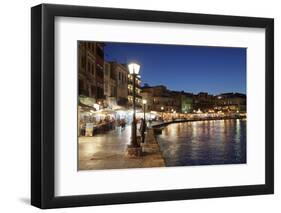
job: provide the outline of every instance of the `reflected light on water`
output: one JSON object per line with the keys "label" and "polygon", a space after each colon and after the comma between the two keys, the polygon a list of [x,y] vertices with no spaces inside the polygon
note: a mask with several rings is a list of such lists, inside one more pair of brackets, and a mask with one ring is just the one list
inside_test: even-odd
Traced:
{"label": "reflected light on water", "polygon": [[205,121],[201,121],[181,123],[171,124],[163,129],[163,134],[158,136],[158,140],[165,159],[168,166],[200,165],[229,164],[246,163],[246,120],[238,120],[227,120]]}

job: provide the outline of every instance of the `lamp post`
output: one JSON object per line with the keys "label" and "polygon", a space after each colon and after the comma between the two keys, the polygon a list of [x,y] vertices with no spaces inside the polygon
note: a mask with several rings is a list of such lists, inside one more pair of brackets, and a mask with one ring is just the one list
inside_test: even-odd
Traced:
{"label": "lamp post", "polygon": [[161,106],[162,116],[161,114],[162,121],[164,121],[163,114],[164,108],[165,107]]}
{"label": "lamp post", "polygon": [[132,75],[133,79],[133,113],[132,130],[131,142],[130,146],[131,148],[135,148],[139,147],[139,144],[137,142],[137,135],[136,118],[136,103],[135,105],[136,99],[136,92],[135,94],[136,86],[136,77],[139,73],[140,67],[140,65],[136,63],[131,63],[129,64],[128,65],[129,73]]}
{"label": "lamp post", "polygon": [[143,106],[144,116],[144,122],[146,120],[145,113],[146,108],[147,100],[144,99],[142,102],[143,102]]}

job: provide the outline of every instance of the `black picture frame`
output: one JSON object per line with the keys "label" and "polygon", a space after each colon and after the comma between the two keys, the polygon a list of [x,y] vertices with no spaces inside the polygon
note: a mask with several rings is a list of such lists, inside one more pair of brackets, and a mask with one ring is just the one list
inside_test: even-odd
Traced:
{"label": "black picture frame", "polygon": [[[46,4],[42,4],[31,8],[31,124],[31,204],[37,207],[45,209],[50,208],[70,207],[114,204],[147,202],[177,200],[187,199],[210,198],[267,194],[274,194],[274,20],[270,18],[262,18],[185,13],[157,11],[106,8],[98,7],[76,6]],[[264,28],[266,33],[265,64],[266,105],[265,144],[265,184],[259,185],[233,186],[191,189],[184,189],[157,191],[103,194],[63,196],[57,197],[54,195],[55,183],[54,156],[55,144],[55,110],[54,59],[54,27],[55,17],[59,16],[68,17],[93,18],[123,20],[154,22],[191,24]]]}

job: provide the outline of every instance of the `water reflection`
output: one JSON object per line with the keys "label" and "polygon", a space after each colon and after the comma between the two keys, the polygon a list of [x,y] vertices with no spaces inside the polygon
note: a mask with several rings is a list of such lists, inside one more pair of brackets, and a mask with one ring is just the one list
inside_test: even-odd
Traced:
{"label": "water reflection", "polygon": [[158,136],[158,140],[163,154],[166,161],[167,166],[205,165],[226,164],[237,164],[246,163],[246,120],[234,119],[228,119],[230,120],[202,121],[171,124],[164,128],[161,135]]}

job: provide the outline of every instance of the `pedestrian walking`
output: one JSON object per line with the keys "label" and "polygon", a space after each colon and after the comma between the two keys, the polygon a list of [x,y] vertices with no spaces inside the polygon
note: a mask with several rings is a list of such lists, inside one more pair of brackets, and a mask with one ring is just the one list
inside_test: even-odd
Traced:
{"label": "pedestrian walking", "polygon": [[124,130],[126,125],[126,123],[125,119],[122,119],[121,122],[121,129]]}

